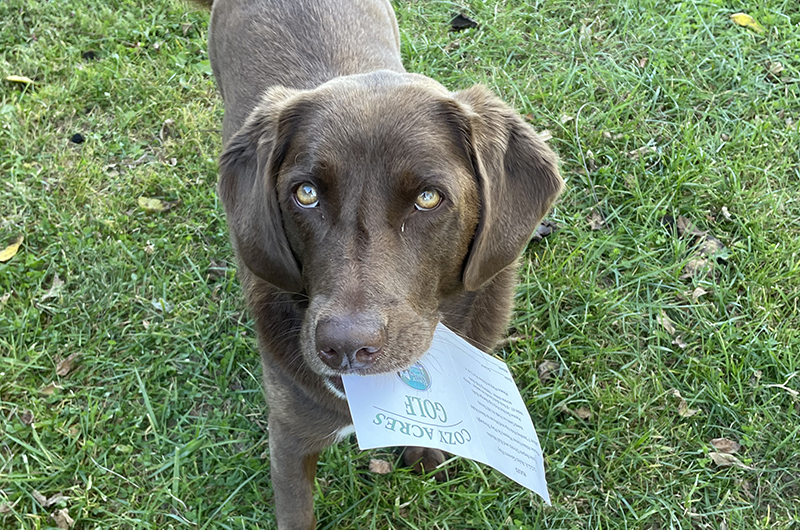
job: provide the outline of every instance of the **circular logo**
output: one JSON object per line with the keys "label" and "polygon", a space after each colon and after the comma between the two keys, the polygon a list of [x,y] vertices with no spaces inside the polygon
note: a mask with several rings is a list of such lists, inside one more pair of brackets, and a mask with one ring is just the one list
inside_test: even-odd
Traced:
{"label": "circular logo", "polygon": [[408,369],[398,373],[399,378],[407,385],[413,389],[423,391],[429,389],[432,383],[430,376],[424,366],[420,363],[417,363],[408,368]]}

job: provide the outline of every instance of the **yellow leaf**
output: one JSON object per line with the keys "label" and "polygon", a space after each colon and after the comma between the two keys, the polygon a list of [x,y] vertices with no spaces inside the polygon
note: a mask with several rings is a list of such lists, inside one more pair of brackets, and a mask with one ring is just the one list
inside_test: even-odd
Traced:
{"label": "yellow leaf", "polygon": [[753,17],[744,13],[731,14],[731,18],[737,25],[749,28],[759,33],[763,33],[764,29]]}
{"label": "yellow leaf", "polygon": [[35,84],[35,82],[29,78],[24,76],[10,75],[5,78],[7,81],[25,84]]}
{"label": "yellow leaf", "polygon": [[15,241],[10,245],[1,251],[0,252],[0,262],[5,262],[9,260],[14,257],[17,253],[20,246],[24,239],[22,235],[19,235]]}
{"label": "yellow leaf", "polygon": [[169,206],[159,199],[148,198],[143,196],[138,198],[138,205],[144,210],[149,213],[155,213],[162,212],[168,209]]}

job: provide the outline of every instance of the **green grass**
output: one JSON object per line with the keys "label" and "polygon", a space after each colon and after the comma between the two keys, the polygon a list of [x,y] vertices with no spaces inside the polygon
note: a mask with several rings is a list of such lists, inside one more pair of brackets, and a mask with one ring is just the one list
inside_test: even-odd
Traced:
{"label": "green grass", "polygon": [[[353,439],[325,451],[318,467],[317,515],[322,529],[494,529],[584,528],[665,529],[792,529],[800,527],[800,7],[795,0],[684,0],[519,0],[446,2],[396,1],[406,67],[457,89],[484,82],[553,138],[569,189],[550,217],[562,228],[526,251],[512,332],[520,339],[502,350],[526,399],[545,452],[552,507],[487,467],[461,460],[457,479],[442,485],[400,469],[385,477],[368,473],[369,458],[397,459],[389,450],[359,452]],[[264,407],[252,329],[243,308],[221,208],[214,193],[222,107],[206,63],[205,40],[208,15],[177,1],[6,0],[0,4],[0,74],[31,77],[33,87],[0,80],[0,249],[20,233],[26,237],[17,255],[0,268],[0,528],[52,528],[51,512],[65,507],[80,529],[274,528]],[[711,274],[681,277],[696,248],[692,238],[680,238],[662,220],[685,216],[726,246]],[[737,458],[750,469],[716,466],[709,457],[711,439],[725,437],[742,443]],[[181,202],[165,213],[147,214],[136,205],[140,195]],[[479,29],[448,33],[450,14],[460,9],[482,24]],[[745,10],[766,28],[762,35],[733,24],[729,16]],[[545,358],[561,365],[549,380],[541,381],[535,369]],[[59,361],[77,352],[80,360],[66,376],[56,374]],[[679,414],[678,390],[696,415]],[[676,326],[672,335],[658,322],[663,311]],[[593,231],[588,219],[594,210],[606,223]],[[65,497],[46,508],[36,494]],[[80,145],[68,141],[77,132],[87,139]],[[767,72],[778,62],[784,69],[775,77]],[[65,283],[48,295],[56,276]],[[693,300],[697,286],[708,293]]]}

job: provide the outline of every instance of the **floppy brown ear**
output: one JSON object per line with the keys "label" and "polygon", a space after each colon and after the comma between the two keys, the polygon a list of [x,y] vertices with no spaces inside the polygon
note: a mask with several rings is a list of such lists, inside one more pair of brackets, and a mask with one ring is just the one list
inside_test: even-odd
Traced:
{"label": "floppy brown ear", "polygon": [[455,99],[471,110],[470,121],[473,163],[477,175],[481,201],[481,216],[463,274],[464,287],[468,291],[477,290],[501,271],[516,261],[539,223],[563,189],[563,181],[559,173],[557,156],[519,115],[483,86],[476,86],[455,94]]}
{"label": "floppy brown ear", "polygon": [[225,209],[231,239],[241,262],[258,277],[286,291],[300,293],[303,289],[300,267],[292,251],[285,233],[276,190],[277,173],[289,147],[296,112],[291,112],[301,92],[276,86],[268,91],[237,133],[229,140],[219,160],[220,179],[218,185],[218,192]]}

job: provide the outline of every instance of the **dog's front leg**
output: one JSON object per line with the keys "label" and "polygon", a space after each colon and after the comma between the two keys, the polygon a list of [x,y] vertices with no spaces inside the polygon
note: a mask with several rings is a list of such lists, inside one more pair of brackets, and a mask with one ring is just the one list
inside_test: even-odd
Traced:
{"label": "dog's front leg", "polygon": [[313,508],[314,483],[319,452],[309,448],[307,443],[291,434],[291,428],[269,418],[269,443],[271,459],[271,473],[278,530],[313,530],[316,525]]}

